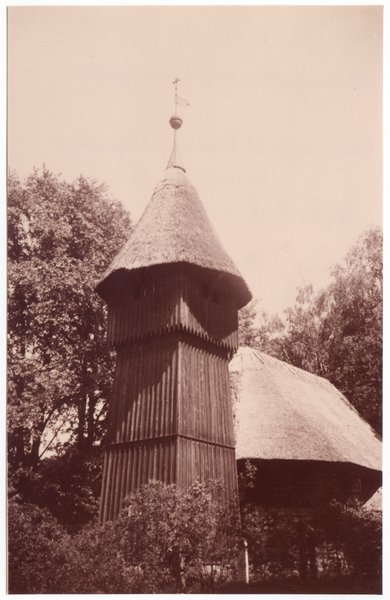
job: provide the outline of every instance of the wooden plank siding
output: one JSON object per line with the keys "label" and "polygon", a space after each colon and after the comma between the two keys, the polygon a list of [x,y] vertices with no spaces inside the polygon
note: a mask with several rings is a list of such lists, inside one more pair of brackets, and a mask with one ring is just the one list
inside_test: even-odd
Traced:
{"label": "wooden plank siding", "polygon": [[179,419],[178,428],[178,434],[205,441],[209,441],[234,448],[234,435],[230,393],[228,362],[228,353],[221,348],[215,347],[205,341],[182,332],[178,336],[178,359],[180,364],[181,376],[178,388],[178,400],[179,412],[183,417]]}
{"label": "wooden plank siding", "polygon": [[131,444],[114,445],[107,448],[105,458],[105,468],[100,509],[100,521],[114,520],[120,512],[124,498],[151,480],[158,480],[168,484],[174,483],[182,487],[189,487],[195,480],[206,481],[210,478],[223,480],[225,487],[224,500],[234,500],[237,496],[237,476],[235,454],[234,449],[190,439],[179,436],[159,441],[146,440]]}
{"label": "wooden plank siding", "polygon": [[126,284],[116,296],[117,300],[108,304],[108,315],[107,336],[109,344],[116,345],[140,339],[146,335],[156,335],[174,330],[184,330],[235,351],[238,347],[238,321],[237,302],[231,297],[224,294],[222,284],[206,275],[202,279],[192,278],[184,272],[184,268],[178,267],[164,270],[157,270],[147,276],[141,273],[128,278]]}
{"label": "wooden plank siding", "polygon": [[181,269],[176,268],[166,272],[158,271],[154,278],[134,280],[127,283],[125,299],[109,306],[108,339],[118,350],[112,402],[110,408],[108,436],[103,474],[100,513],[100,521],[116,519],[125,497],[152,479],[187,487],[197,479],[204,482],[211,478],[222,478],[226,486],[226,499],[235,499],[237,492],[237,479],[228,364],[232,351],[237,347],[237,310],[234,300],[224,298],[220,289],[207,279],[200,281],[193,280]]}

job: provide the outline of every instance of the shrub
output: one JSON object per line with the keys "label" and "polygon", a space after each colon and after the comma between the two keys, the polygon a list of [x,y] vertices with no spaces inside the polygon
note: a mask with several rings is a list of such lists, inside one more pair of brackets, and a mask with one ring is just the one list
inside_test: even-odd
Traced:
{"label": "shrub", "polygon": [[213,592],[236,572],[240,555],[240,532],[237,507],[225,505],[215,499],[221,486],[217,481],[206,484],[194,483],[190,488],[182,490],[173,485],[166,486],[160,482],[151,482],[128,498],[125,508],[117,520],[103,525],[86,526],[79,534],[72,536],[65,533],[50,514],[36,507],[31,507],[30,513],[24,514],[24,508],[14,503],[10,511],[10,570],[9,589],[11,593],[127,593]]}

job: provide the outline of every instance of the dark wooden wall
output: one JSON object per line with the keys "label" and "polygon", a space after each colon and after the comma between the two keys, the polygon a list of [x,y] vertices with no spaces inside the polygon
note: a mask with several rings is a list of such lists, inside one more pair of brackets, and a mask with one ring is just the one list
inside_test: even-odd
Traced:
{"label": "dark wooden wall", "polygon": [[113,285],[114,290],[111,294],[112,299],[109,305],[107,334],[109,343],[115,345],[142,338],[147,335],[153,335],[180,329],[188,331],[198,336],[235,351],[238,347],[238,316],[237,303],[232,295],[226,295],[223,277],[217,278],[212,274],[182,266],[154,267],[149,270],[136,272],[133,276],[125,276],[123,282]]}
{"label": "dark wooden wall", "polygon": [[[282,509],[317,509],[328,505],[334,500],[344,504],[354,499],[365,503],[382,484],[382,472],[373,470],[351,463],[338,463],[330,461],[278,460],[250,459],[251,464],[256,468],[255,476],[251,487],[246,488],[243,503],[248,502],[256,504],[264,508]],[[244,474],[246,459],[239,459],[238,464],[238,472]]]}
{"label": "dark wooden wall", "polygon": [[117,362],[103,477],[100,516],[101,521],[114,519],[120,510],[124,497],[152,479],[188,486],[197,479],[222,478],[226,487],[225,499],[234,499],[237,493],[237,479],[228,366],[231,351],[235,348],[237,333],[237,310],[233,300],[224,298],[222,287],[210,286],[210,282],[192,280],[177,270],[167,276],[139,282],[127,287],[127,297],[109,306],[109,339],[117,348]]}

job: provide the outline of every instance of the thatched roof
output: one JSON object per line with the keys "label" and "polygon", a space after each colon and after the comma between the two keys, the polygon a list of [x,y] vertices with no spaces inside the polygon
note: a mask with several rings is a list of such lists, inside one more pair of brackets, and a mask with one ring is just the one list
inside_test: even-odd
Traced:
{"label": "thatched roof", "polygon": [[371,427],[365,422],[342,394],[328,381],[247,347],[241,347],[229,365],[233,388],[236,435],[236,459],[245,458],[328,461],[351,463],[381,471],[382,443]]}
{"label": "thatched roof", "polygon": [[382,487],[380,487],[368,501],[364,504],[364,508],[368,509],[366,510],[381,512],[382,510],[382,503],[383,505],[382,496]]}
{"label": "thatched roof", "polygon": [[210,270],[224,273],[234,286],[240,306],[244,306],[252,297],[246,284],[237,268],[222,246],[196,191],[187,178],[182,168],[168,166],[162,178],[157,184],[151,199],[128,241],[113,261],[95,290],[106,300],[107,281],[113,273],[119,270],[130,271],[163,264],[189,263]]}

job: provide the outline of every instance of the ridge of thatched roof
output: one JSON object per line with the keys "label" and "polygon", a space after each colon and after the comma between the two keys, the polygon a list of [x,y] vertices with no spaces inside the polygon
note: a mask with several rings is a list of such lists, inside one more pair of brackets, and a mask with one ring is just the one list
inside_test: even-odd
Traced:
{"label": "ridge of thatched roof", "polygon": [[233,389],[236,436],[236,458],[247,458],[299,460],[310,460],[352,463],[376,470],[382,469],[382,443],[369,424],[365,422],[351,404],[329,381],[247,347],[241,347],[229,365]]}
{"label": "ridge of thatched roof", "polygon": [[245,282],[237,268],[222,246],[197,193],[181,168],[167,167],[164,175],[157,184],[151,199],[128,241],[110,265],[95,290],[105,299],[105,285],[108,279],[115,271],[122,270],[130,271],[163,264],[189,263],[210,270],[224,273],[233,280],[238,293],[240,307],[248,303],[252,296]]}

